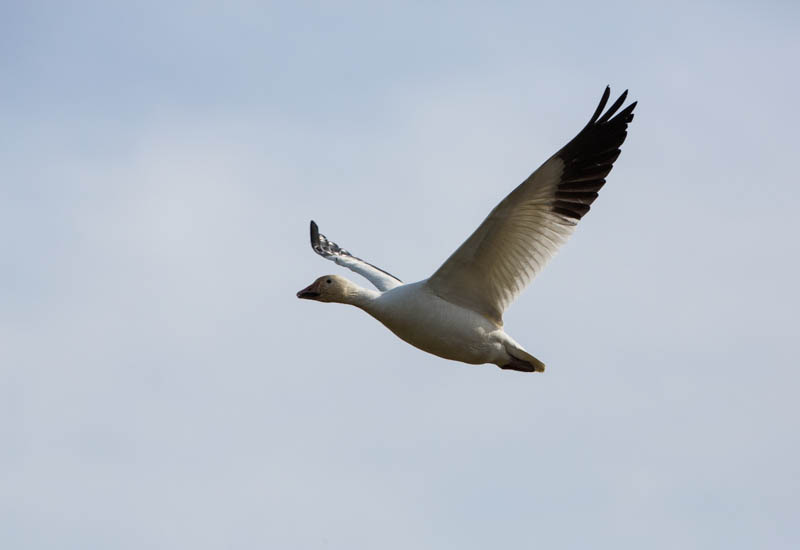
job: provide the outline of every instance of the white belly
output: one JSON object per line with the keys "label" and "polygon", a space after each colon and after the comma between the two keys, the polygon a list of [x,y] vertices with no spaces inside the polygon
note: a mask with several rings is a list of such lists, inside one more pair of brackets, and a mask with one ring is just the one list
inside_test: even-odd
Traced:
{"label": "white belly", "polygon": [[413,346],[441,357],[473,364],[490,363],[506,357],[505,350],[501,342],[503,331],[486,318],[476,313],[446,301],[431,293],[422,282],[400,286],[384,293],[368,311],[372,315],[399,337]]}

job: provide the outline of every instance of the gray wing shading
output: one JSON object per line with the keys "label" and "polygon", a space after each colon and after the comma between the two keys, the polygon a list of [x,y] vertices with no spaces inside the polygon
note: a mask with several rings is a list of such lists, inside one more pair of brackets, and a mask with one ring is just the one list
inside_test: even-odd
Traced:
{"label": "gray wing shading", "polygon": [[357,273],[369,280],[378,290],[385,291],[394,288],[403,284],[401,280],[385,271],[353,255],[335,243],[329,240],[319,232],[317,224],[312,220],[310,224],[310,235],[312,248],[317,254]]}
{"label": "gray wing shading", "polygon": [[541,270],[572,233],[577,223],[589,210],[620,152],[620,147],[627,136],[627,126],[633,119],[634,102],[614,116],[626,99],[627,90],[603,113],[611,91],[607,86],[597,108],[587,125],[576,136],[498,204],[476,230],[427,281],[427,285],[440,297],[478,312],[502,326],[502,313]]}

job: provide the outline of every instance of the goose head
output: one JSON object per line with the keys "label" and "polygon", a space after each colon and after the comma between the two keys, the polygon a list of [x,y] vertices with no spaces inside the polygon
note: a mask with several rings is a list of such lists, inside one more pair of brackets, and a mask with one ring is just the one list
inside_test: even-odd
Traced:
{"label": "goose head", "polygon": [[297,293],[298,298],[318,301],[323,302],[331,302],[348,303],[348,299],[352,293],[355,285],[345,278],[335,275],[327,275],[318,278],[310,285]]}

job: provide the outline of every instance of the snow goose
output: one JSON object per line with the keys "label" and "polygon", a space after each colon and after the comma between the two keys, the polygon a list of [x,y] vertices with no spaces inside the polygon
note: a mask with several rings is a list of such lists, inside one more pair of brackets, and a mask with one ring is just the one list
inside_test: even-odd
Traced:
{"label": "snow goose", "polygon": [[322,276],[297,294],[297,298],[354,305],[366,311],[399,337],[415,347],[444,358],[472,364],[490,363],[505,369],[527,372],[543,372],[544,364],[526,351],[503,330],[502,313],[540,271],[575,229],[577,223],[589,210],[620,152],[637,102],[632,103],[614,116],[626,100],[627,90],[603,113],[611,92],[607,86],[592,117],[583,129],[495,207],[479,227],[444,263],[430,278],[406,285],[395,276],[351,254],[319,233],[317,224],[311,220],[311,246],[316,253],[365,277],[378,289],[365,289],[338,275]]}

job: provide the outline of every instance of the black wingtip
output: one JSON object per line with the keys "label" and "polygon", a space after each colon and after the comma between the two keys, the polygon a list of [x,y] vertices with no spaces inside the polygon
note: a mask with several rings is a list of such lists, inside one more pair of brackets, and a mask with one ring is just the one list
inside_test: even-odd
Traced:
{"label": "black wingtip", "polygon": [[603,116],[599,118],[596,122],[600,124],[607,122],[616,112],[622,105],[627,97],[628,91],[629,90],[625,90],[613,104],[608,109]]}
{"label": "black wingtip", "polygon": [[632,122],[633,118],[633,109],[637,106],[638,102],[634,101],[614,117],[610,122],[616,122],[617,120],[621,120],[626,123]]}
{"label": "black wingtip", "polygon": [[590,125],[595,122],[598,118],[602,112],[610,96],[610,86],[607,85],[605,89],[599,104],[589,122]]}
{"label": "black wingtip", "polygon": [[613,165],[620,153],[620,149],[627,135],[627,125],[633,118],[633,110],[638,102],[633,102],[626,107],[622,107],[628,95],[627,89],[603,112],[610,97],[610,87],[606,87],[602,98],[589,124],[556,154],[564,163],[560,181],[555,193],[552,211],[570,221],[577,222],[588,212]]}
{"label": "black wingtip", "polygon": [[311,220],[310,225],[310,239],[312,247],[315,247],[319,242],[319,234],[318,227],[315,221]]}

